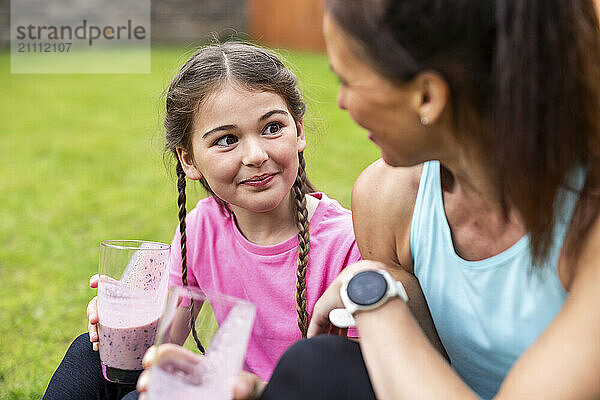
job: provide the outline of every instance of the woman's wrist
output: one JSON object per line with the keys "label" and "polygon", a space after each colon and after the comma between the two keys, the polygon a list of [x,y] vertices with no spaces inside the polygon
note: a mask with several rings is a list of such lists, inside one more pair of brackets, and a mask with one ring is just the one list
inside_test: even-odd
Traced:
{"label": "woman's wrist", "polygon": [[359,325],[368,324],[390,316],[398,317],[401,315],[404,317],[408,317],[410,313],[407,303],[397,296],[389,299],[387,302],[376,308],[365,310],[357,310],[353,315],[358,327]]}

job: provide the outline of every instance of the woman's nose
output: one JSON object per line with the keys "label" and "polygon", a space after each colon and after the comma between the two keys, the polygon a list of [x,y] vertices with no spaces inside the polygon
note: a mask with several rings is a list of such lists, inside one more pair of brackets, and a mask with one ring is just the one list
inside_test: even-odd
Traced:
{"label": "woman's nose", "polygon": [[242,161],[243,164],[247,166],[253,166],[257,167],[262,165],[269,157],[267,151],[263,147],[260,139],[250,139],[245,141],[244,146]]}
{"label": "woman's nose", "polygon": [[346,90],[343,85],[340,85],[340,86],[338,90],[337,100],[337,104],[340,109],[345,110],[347,109],[346,104]]}

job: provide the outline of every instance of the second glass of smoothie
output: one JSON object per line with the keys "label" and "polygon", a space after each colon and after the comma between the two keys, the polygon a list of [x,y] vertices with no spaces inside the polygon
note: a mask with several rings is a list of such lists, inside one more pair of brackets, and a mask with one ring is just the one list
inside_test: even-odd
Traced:
{"label": "second glass of smoothie", "polygon": [[229,400],[233,397],[232,386],[235,378],[242,368],[249,338],[252,330],[256,312],[255,306],[250,302],[217,293],[204,293],[200,288],[175,286],[170,289],[168,300],[161,318],[156,343],[159,347],[152,367],[148,396],[151,400],[209,399],[214,400]]}

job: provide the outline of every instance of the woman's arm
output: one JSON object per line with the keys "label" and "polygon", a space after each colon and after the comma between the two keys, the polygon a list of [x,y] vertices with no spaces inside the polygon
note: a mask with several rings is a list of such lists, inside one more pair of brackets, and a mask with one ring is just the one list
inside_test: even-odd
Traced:
{"label": "woman's arm", "polygon": [[446,357],[446,353],[436,331],[426,302],[420,286],[413,272],[413,264],[410,246],[410,231],[415,200],[417,195],[422,166],[410,168],[394,168],[387,165],[381,159],[365,169],[356,182],[352,194],[352,202],[353,222],[357,243],[363,259],[379,261],[386,265],[388,270],[396,280],[402,281],[408,295],[410,309],[433,346]]}
{"label": "woman's arm", "polygon": [[[405,303],[398,298],[390,301],[375,310],[355,313],[355,318],[361,339],[360,346],[377,398],[381,400],[392,399],[456,399],[466,400],[479,398],[462,381],[447,361],[434,347],[425,335]],[[375,264],[371,267],[381,268]]]}

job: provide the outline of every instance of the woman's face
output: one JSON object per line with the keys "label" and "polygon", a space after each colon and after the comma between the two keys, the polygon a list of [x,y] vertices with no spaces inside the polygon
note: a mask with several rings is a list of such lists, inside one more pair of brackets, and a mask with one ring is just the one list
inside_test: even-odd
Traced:
{"label": "woman's face", "polygon": [[337,101],[340,108],[346,110],[355,122],[368,131],[368,137],[381,149],[383,161],[393,166],[412,166],[437,157],[438,138],[433,137],[431,133],[426,131],[420,122],[420,118],[417,109],[422,100],[419,91],[414,88],[411,82],[401,85],[395,84],[384,78],[363,60],[364,56],[358,55],[353,41],[326,12],[324,19],[324,32],[328,55],[332,70],[340,79],[340,86]]}

